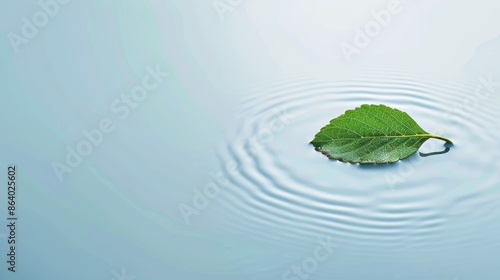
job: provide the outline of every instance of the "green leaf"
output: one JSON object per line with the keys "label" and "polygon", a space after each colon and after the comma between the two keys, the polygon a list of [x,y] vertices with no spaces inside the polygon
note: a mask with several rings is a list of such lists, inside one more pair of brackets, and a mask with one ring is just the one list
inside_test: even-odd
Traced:
{"label": "green leaf", "polygon": [[353,110],[348,110],[342,115],[330,121],[330,123],[322,128],[311,142],[316,150],[328,157],[342,161],[353,163],[391,163],[406,158],[415,153],[424,142],[430,138],[434,138],[446,141],[447,143],[452,144],[450,140],[443,137],[430,134],[423,130],[408,114],[397,109],[391,108],[384,105],[369,105],[365,104]]}

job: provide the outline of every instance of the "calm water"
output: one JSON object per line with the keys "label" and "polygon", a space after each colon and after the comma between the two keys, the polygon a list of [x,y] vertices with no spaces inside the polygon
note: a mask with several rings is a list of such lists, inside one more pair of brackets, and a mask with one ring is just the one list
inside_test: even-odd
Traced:
{"label": "calm water", "polygon": [[[0,82],[3,86],[0,113],[0,165],[3,182],[0,191],[0,280],[280,280],[431,280],[500,279],[500,146],[500,39],[499,0],[463,1],[444,0],[402,1],[400,12],[393,14],[387,26],[347,62],[339,46],[354,42],[357,28],[362,28],[395,1],[270,0],[46,1],[5,1],[0,18]],[[391,165],[358,166],[327,159],[309,144],[316,133],[333,118],[364,103],[385,104],[405,111],[427,131],[452,139],[456,144],[449,148],[440,140],[428,140],[413,157]],[[19,166],[17,273],[7,271],[8,238],[5,169],[10,163]],[[54,172],[53,162],[66,163],[67,153],[87,139],[83,131],[95,131],[103,120],[111,120],[115,128],[60,180]],[[24,26],[26,20],[44,21],[44,3],[63,2],[36,31]],[[159,83],[144,96],[136,89],[157,69],[163,73],[148,81]],[[143,99],[132,107],[121,101],[133,91]],[[13,48],[9,34],[31,33]],[[231,3],[223,16],[213,3]]]}

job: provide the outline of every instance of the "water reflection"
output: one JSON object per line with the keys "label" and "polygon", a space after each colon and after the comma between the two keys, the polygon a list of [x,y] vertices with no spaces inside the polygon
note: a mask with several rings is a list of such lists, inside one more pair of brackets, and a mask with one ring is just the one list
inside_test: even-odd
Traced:
{"label": "water reflection", "polygon": [[419,152],[419,154],[421,157],[425,157],[437,155],[445,154],[449,152],[452,145],[454,144],[446,143],[444,145],[445,147],[446,148],[442,151],[427,153]]}

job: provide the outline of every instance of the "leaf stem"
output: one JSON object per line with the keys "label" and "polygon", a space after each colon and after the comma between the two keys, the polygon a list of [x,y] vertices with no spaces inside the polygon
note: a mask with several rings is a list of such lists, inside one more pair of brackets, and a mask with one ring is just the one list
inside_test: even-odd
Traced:
{"label": "leaf stem", "polygon": [[447,143],[452,144],[454,143],[450,140],[444,137],[439,136],[431,134],[428,134],[428,137],[437,139],[445,141]]}

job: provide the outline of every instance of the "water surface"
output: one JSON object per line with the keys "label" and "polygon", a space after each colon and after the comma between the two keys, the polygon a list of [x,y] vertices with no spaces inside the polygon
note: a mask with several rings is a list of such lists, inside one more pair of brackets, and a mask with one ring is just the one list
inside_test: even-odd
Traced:
{"label": "water surface", "polygon": [[[498,92],[485,90],[475,92],[481,84],[481,80],[464,82],[425,79],[406,74],[396,69],[370,70],[362,76],[340,79],[305,76],[286,81],[276,81],[251,89],[245,96],[236,111],[238,116],[228,130],[226,141],[217,152],[222,167],[227,162],[237,162],[239,175],[231,177],[232,187],[220,201],[226,211],[221,216],[221,226],[230,232],[242,234],[277,247],[284,246],[292,253],[314,248],[311,242],[322,236],[330,236],[339,246],[337,259],[329,261],[321,271],[334,279],[361,279],[373,275],[373,263],[382,262],[381,274],[387,276],[394,272],[397,277],[422,277],[422,271],[416,274],[412,269],[397,267],[402,260],[408,260],[416,266],[439,263],[439,270],[429,272],[428,279],[443,279],[443,275],[483,266],[492,268],[494,261],[487,258],[487,252],[500,245],[498,236],[500,207],[499,163],[495,159],[500,155],[498,147]],[[453,140],[454,145],[447,149],[441,140],[430,139],[419,149],[424,155],[415,154],[406,160],[384,165],[363,165],[344,163],[326,158],[315,150],[309,142],[321,127],[344,111],[365,104],[383,104],[403,110],[411,116],[428,132],[445,136]],[[258,278],[283,273],[284,268],[279,266],[260,271]],[[483,256],[480,261],[475,261],[474,254],[481,251]],[[355,271],[349,268],[355,263]]]}

